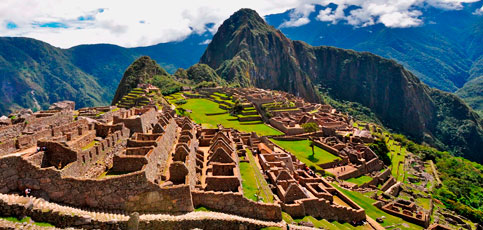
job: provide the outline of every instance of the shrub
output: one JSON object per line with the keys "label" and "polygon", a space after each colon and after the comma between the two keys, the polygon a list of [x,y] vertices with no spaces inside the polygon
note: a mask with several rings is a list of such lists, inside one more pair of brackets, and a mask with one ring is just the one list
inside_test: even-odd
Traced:
{"label": "shrub", "polygon": [[381,140],[376,140],[372,143],[368,144],[368,147],[371,148],[372,152],[373,150],[379,158],[379,159],[383,161],[385,165],[391,165],[391,160],[389,156],[388,157],[389,150],[387,146],[385,141]]}
{"label": "shrub", "polygon": [[181,99],[174,102],[176,103],[174,104],[179,105],[185,104],[188,102],[184,99]]}
{"label": "shrub", "polygon": [[308,133],[312,132],[316,132],[318,129],[319,128],[317,124],[313,122],[307,122],[309,123],[302,124],[302,126],[304,130],[304,132],[308,132]]}

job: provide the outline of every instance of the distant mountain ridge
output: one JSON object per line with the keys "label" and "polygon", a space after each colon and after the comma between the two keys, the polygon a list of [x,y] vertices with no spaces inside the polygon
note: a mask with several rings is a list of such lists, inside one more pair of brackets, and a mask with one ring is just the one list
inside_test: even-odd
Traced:
{"label": "distant mountain ridge", "polygon": [[[6,95],[0,105],[0,115],[22,107],[31,108],[41,107],[45,109],[47,105],[60,99],[68,99],[76,101],[78,105],[105,105],[109,103],[126,68],[138,57],[146,55],[152,58],[171,74],[181,67],[185,69],[198,62],[206,47],[206,42],[213,37],[207,32],[201,35],[194,34],[180,42],[170,42],[146,47],[126,48],[108,44],[82,45],[65,50],[56,48],[45,43],[24,38],[2,38],[0,47],[0,84],[4,85]],[[305,26],[280,28],[289,38],[304,41],[312,45],[327,45],[363,51],[369,51],[387,58],[393,58],[406,67],[423,81],[431,86],[451,92],[455,91],[475,109],[483,115],[483,101],[479,100],[479,95],[471,96],[481,86],[470,80],[483,76],[483,17],[473,14],[476,9],[480,8],[483,2],[469,3],[460,11],[448,11],[432,8],[424,8],[424,25],[420,27],[395,29],[387,28],[380,24],[374,26],[355,28],[342,22],[335,25],[329,22],[320,22],[315,19],[316,13],[310,15],[311,22]],[[48,70],[40,59],[49,60],[48,55],[62,55],[57,60],[65,64],[69,63],[69,68],[61,68],[60,72],[50,71],[57,68],[55,62],[51,63]],[[279,14],[265,16],[268,23],[277,27],[287,20],[291,11]],[[56,89],[60,89],[65,93],[60,95],[43,85],[45,76],[51,76]],[[71,78],[78,78],[79,82],[96,81],[90,86],[75,86]],[[14,88],[22,88],[14,97],[10,92]],[[50,52],[33,53],[40,47]],[[317,5],[315,12],[325,8]],[[225,71],[238,71],[227,67]],[[10,63],[14,57],[16,63]],[[334,8],[334,4],[327,6]],[[20,57],[26,58],[20,61]],[[306,90],[311,91],[310,86]],[[467,89],[473,90],[467,93]]]}
{"label": "distant mountain ridge", "polygon": [[203,42],[210,38],[208,33],[201,35],[192,35],[180,42],[163,43],[148,47],[128,48],[107,44],[85,45],[76,46],[69,49],[61,49],[35,39],[16,37],[0,37],[0,85],[3,95],[0,101],[0,114],[4,115],[20,108],[46,109],[52,103],[62,100],[74,100],[78,107],[106,105],[110,104],[120,80],[127,67],[137,58],[144,55],[149,55],[169,72],[173,73],[180,67],[187,68],[196,63],[206,47]]}
{"label": "distant mountain ridge", "polygon": [[464,155],[468,158],[483,163],[483,156],[479,152],[483,142],[483,132],[481,120],[463,101],[454,95],[430,88],[402,66],[394,61],[382,58],[374,54],[324,46],[313,47],[303,42],[290,40],[280,31],[267,24],[254,10],[242,9],[234,14],[221,25],[208,46],[200,61],[216,70],[218,74],[229,82],[247,86],[252,86],[286,91],[305,98],[310,101],[320,101],[316,85],[321,85],[333,98],[357,102],[371,109],[387,126],[407,134],[420,141],[425,141]]}
{"label": "distant mountain ridge", "polygon": [[[342,20],[337,23],[319,21],[316,17],[319,11],[328,8],[335,9],[336,5],[330,4],[326,7],[317,5],[315,11],[309,17],[310,23],[297,27],[280,27],[281,31],[288,37],[294,40],[300,40],[315,46],[323,45],[374,53],[384,57],[394,59],[416,74],[419,78],[430,86],[443,90],[453,92],[462,87],[467,81],[483,75],[483,69],[476,67],[482,58],[483,52],[482,44],[483,40],[483,16],[474,13],[483,6],[483,1],[469,4],[465,4],[461,10],[448,10],[431,7],[424,7],[417,9],[422,11],[423,24],[419,26],[406,28],[388,28],[381,24],[362,27],[355,27]],[[265,16],[267,22],[277,28],[290,18],[291,10],[284,13]]]}

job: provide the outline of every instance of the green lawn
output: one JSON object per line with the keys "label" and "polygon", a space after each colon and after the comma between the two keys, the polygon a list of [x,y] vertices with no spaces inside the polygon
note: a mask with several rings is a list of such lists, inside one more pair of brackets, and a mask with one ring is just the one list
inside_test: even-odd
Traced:
{"label": "green lawn", "polygon": [[307,222],[314,224],[314,227],[323,229],[334,230],[338,230],[343,229],[350,230],[354,229],[359,230],[366,230],[372,229],[368,226],[354,226],[348,223],[340,223],[336,221],[329,222],[328,220],[324,219],[317,219],[311,216],[305,216],[304,218],[298,219],[294,219],[293,222],[298,223],[302,221]]}
{"label": "green lawn", "polygon": [[[19,219],[15,217],[0,217],[0,219],[5,219],[3,220],[19,223],[23,223],[32,222],[31,217],[24,217],[23,219]],[[33,222],[33,226],[34,225],[42,227],[53,227],[55,226],[49,223],[43,222]]]}
{"label": "green lawn", "polygon": [[356,178],[351,178],[345,181],[359,185],[361,185],[365,183],[370,182],[373,178],[369,176],[364,175]]}
{"label": "green lawn", "polygon": [[236,117],[234,117],[227,113],[219,115],[213,115],[207,116],[206,114],[227,112],[228,111],[219,108],[217,103],[207,99],[188,99],[186,104],[181,105],[182,108],[193,111],[189,115],[195,122],[202,125],[207,128],[216,128],[217,124],[220,124],[228,128],[234,128],[240,131],[247,132],[255,132],[259,135],[263,136],[268,135],[280,135],[284,134],[275,129],[260,122],[239,122]]}
{"label": "green lawn", "polygon": [[407,222],[398,217],[393,216],[383,211],[372,205],[376,201],[361,193],[354,191],[349,191],[345,189],[340,188],[337,184],[333,184],[334,187],[347,196],[353,201],[355,202],[365,210],[366,214],[375,220],[377,218],[382,216],[386,217],[385,221],[381,225],[385,227],[390,226],[396,224],[404,223],[410,227],[405,227],[401,224],[389,229],[394,229],[396,228],[412,230],[413,229],[423,229],[423,227]]}
{"label": "green lawn", "polygon": [[258,188],[261,188],[259,195],[262,198],[263,202],[269,203],[273,203],[273,195],[270,189],[255,161],[255,159],[251,152],[252,151],[247,150],[247,156],[250,162],[240,162],[239,166],[242,179],[243,192],[245,197],[252,200],[257,201],[256,195],[258,192]]}
{"label": "green lawn", "polygon": [[271,141],[285,149],[295,155],[300,161],[304,163],[308,166],[312,166],[316,168],[316,170],[324,170],[317,164],[321,164],[331,162],[340,158],[316,146],[314,148],[315,154],[316,155],[312,156],[312,149],[310,146],[310,140],[290,141],[284,141],[271,139]]}

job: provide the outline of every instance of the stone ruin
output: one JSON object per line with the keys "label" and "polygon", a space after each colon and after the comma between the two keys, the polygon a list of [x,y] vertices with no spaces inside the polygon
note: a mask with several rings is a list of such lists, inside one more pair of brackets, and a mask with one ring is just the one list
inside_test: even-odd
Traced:
{"label": "stone ruin", "polygon": [[[257,145],[258,158],[261,166],[273,188],[274,193],[282,204],[282,209],[294,217],[303,217],[309,215],[314,217],[345,222],[360,221],[365,220],[365,213],[363,209],[344,195],[339,192],[323,178],[316,174],[302,163],[292,154],[275,147],[270,143],[271,148],[262,142]],[[344,205],[334,202],[334,195],[343,200]]]}
{"label": "stone ruin", "polygon": [[[156,106],[149,105],[128,109],[113,106],[84,108],[74,111],[71,107],[58,104],[51,110],[23,114],[0,126],[0,169],[0,194],[22,194],[27,187],[32,190],[31,195],[37,198],[78,208],[88,208],[93,210],[131,212],[178,214],[191,212],[198,207],[205,207],[217,211],[266,221],[282,221],[282,210],[296,217],[310,216],[347,222],[366,220],[364,210],[334,188],[331,184],[308,168],[293,155],[277,146],[264,137],[259,137],[254,133],[244,133],[220,126],[216,129],[205,129],[185,117],[179,117],[168,106],[158,110]],[[340,157],[341,161],[323,166],[328,169],[338,167],[338,164],[353,165],[357,172],[339,175],[341,179],[353,177],[381,169],[380,161],[374,153],[360,144],[370,140],[357,136],[347,136],[346,133],[353,132],[349,120],[328,106],[308,103],[292,95],[281,92],[252,89],[229,89],[226,93],[258,109],[262,104],[289,99],[298,110],[289,114],[278,113],[276,117],[290,120],[287,127],[294,121],[299,125],[309,122],[315,122],[320,128],[312,137],[318,146]],[[276,199],[273,203],[255,202],[244,197],[244,190],[239,166],[241,161],[247,161],[247,150],[256,153],[255,158]],[[208,94],[211,89],[204,89]]]}

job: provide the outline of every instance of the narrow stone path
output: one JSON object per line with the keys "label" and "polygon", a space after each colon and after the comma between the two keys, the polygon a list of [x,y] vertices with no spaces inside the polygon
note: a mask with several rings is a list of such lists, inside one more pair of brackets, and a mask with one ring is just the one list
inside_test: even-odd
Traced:
{"label": "narrow stone path", "polygon": [[[41,198],[20,196],[16,194],[0,194],[0,203],[6,203],[10,205],[18,204],[16,205],[30,206],[34,210],[40,210],[44,212],[50,211],[50,212],[58,214],[60,216],[76,216],[88,223],[92,221],[115,223],[116,222],[127,222],[129,219],[129,215],[125,212],[110,212],[90,211],[67,206],[49,202]],[[265,226],[285,228],[286,224],[284,221],[278,222],[263,221],[224,213],[214,212],[207,212],[202,211],[198,212],[191,212],[186,214],[173,216],[174,215],[162,214],[143,214],[138,217],[141,222],[157,221],[168,222],[175,222],[203,220],[216,220],[233,221],[241,223],[250,223]],[[313,229],[299,226],[294,226],[289,229]]]}

